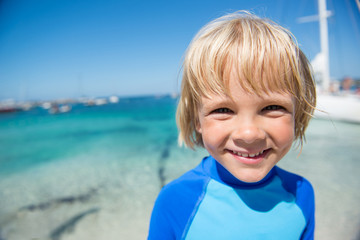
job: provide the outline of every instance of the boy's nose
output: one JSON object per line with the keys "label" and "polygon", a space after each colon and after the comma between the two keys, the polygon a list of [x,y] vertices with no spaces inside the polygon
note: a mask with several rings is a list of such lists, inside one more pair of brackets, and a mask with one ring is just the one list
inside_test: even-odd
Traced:
{"label": "boy's nose", "polygon": [[233,140],[237,141],[241,141],[245,143],[250,144],[260,140],[264,140],[266,136],[266,134],[263,128],[258,124],[254,122],[248,121],[250,122],[239,122],[234,130],[233,135]]}

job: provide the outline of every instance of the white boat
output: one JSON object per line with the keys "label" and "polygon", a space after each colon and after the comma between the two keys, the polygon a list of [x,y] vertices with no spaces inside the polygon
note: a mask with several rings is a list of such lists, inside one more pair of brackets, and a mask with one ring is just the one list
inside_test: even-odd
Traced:
{"label": "white boat", "polygon": [[321,93],[323,94],[318,94],[317,103],[317,109],[319,109],[315,111],[315,117],[318,118],[343,121],[355,123],[360,123],[360,96],[351,94],[335,95]]}
{"label": "white boat", "polygon": [[109,97],[109,102],[112,103],[118,103],[119,101],[119,97],[115,95]]}
{"label": "white boat", "polygon": [[55,114],[66,113],[70,111],[71,111],[72,107],[69,105],[63,105],[59,106],[58,104],[53,104],[55,105],[52,105],[50,109],[47,111],[51,114]]}
{"label": "white boat", "polygon": [[106,98],[99,98],[95,99],[95,105],[97,105],[98,106],[107,104],[108,102]]}

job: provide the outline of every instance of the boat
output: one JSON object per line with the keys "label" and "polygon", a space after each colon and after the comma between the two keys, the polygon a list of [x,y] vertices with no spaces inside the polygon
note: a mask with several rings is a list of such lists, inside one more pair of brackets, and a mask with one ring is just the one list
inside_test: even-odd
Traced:
{"label": "boat", "polygon": [[112,103],[118,103],[119,101],[119,97],[115,95],[113,95],[109,97],[109,102]]}
{"label": "boat", "polygon": [[[317,106],[314,114],[316,118],[331,120],[350,122],[360,124],[360,91],[351,91],[349,90],[345,91],[340,88],[334,88],[334,84],[330,82],[329,59],[328,27],[327,18],[332,16],[332,12],[328,11],[326,7],[326,0],[318,0],[318,4],[319,12],[317,16],[302,17],[299,22],[307,22],[315,20],[319,20],[320,32],[320,40],[321,52],[317,54],[311,62],[315,77],[317,80]],[[359,0],[354,0],[356,1],[360,12]]]}
{"label": "boat", "polygon": [[20,109],[16,107],[4,106],[5,107],[0,107],[0,114],[7,113],[11,113],[20,111]]}
{"label": "boat", "polygon": [[105,98],[96,98],[95,101],[95,105],[98,106],[104,105],[108,103],[107,99]]}
{"label": "boat", "polygon": [[66,105],[60,105],[60,106],[57,104],[53,104],[55,105],[52,105],[48,111],[50,114],[55,114],[66,113],[70,111],[71,111],[72,107],[70,105],[64,104]]}
{"label": "boat", "polygon": [[335,120],[360,124],[360,97],[357,95],[351,94],[337,95],[320,93],[322,94],[318,94],[317,103],[317,109],[315,112],[315,118]]}
{"label": "boat", "polygon": [[4,101],[0,101],[0,114],[12,113],[16,112],[21,111],[21,109],[15,101],[16,100],[10,99],[8,99]]}

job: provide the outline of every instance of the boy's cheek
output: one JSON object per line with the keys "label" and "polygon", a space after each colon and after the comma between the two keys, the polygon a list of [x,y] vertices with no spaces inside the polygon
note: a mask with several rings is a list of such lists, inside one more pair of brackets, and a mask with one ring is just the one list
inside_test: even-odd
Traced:
{"label": "boy's cheek", "polygon": [[295,136],[295,127],[293,126],[290,126],[286,127],[275,127],[272,129],[273,133],[272,135],[274,136],[277,135],[273,139],[277,140],[279,146],[293,145],[291,144],[293,143]]}

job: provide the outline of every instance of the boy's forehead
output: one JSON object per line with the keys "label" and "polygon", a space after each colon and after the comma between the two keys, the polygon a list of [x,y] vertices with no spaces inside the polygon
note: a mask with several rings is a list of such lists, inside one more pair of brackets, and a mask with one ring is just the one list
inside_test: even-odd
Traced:
{"label": "boy's forehead", "polygon": [[277,65],[274,62],[271,67],[264,64],[253,58],[250,62],[243,62],[238,60],[232,64],[228,67],[224,69],[224,78],[232,79],[236,79],[243,87],[245,83],[251,85],[265,85],[274,81],[283,81],[284,76],[287,71],[283,66]]}
{"label": "boy's forehead", "polygon": [[231,102],[235,101],[239,98],[244,95],[250,96],[254,96],[254,99],[262,100],[266,101],[285,102],[289,101],[294,102],[295,99],[293,95],[286,90],[277,89],[275,90],[264,89],[256,90],[252,89],[250,86],[246,87],[243,87],[242,80],[238,78],[230,78],[227,85],[226,89],[222,89],[222,91],[209,91],[202,95],[200,101],[201,106],[204,102],[209,103],[213,101]]}
{"label": "boy's forehead", "polygon": [[[234,94],[231,91],[234,86],[240,86],[244,93],[251,94],[266,98],[274,93],[296,95],[298,90],[298,88],[294,85],[293,74],[289,68],[289,64],[286,62],[271,61],[271,64],[266,64],[258,59],[252,59],[250,62],[248,58],[240,58],[237,54],[233,53],[224,60],[221,64],[221,71],[208,71],[211,73],[203,78],[197,78],[199,88],[194,88],[200,90],[194,92],[197,96],[194,98],[203,97],[210,99],[214,96],[232,99]],[[272,59],[272,55],[268,60],[267,63]],[[201,98],[197,100],[201,103]]]}

